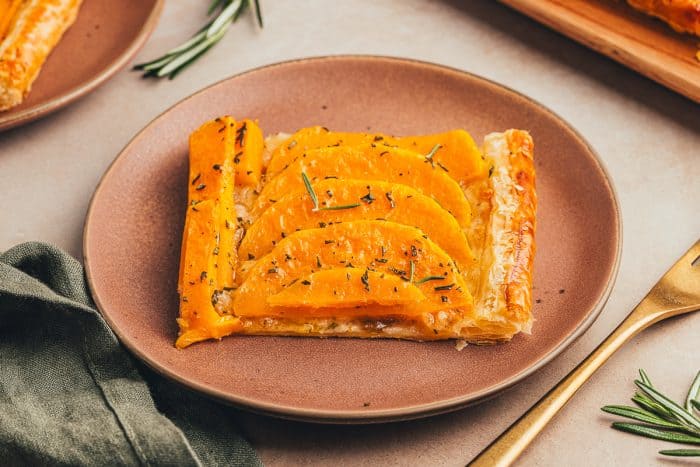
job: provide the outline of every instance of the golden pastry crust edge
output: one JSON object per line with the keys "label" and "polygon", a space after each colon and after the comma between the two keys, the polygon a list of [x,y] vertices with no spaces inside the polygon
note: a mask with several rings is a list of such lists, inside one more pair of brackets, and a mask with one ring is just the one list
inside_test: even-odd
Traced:
{"label": "golden pastry crust edge", "polygon": [[[530,332],[532,324],[532,296],[533,266],[535,251],[536,210],[537,202],[535,187],[534,148],[532,137],[526,131],[511,129],[501,133],[493,133],[486,136],[483,147],[484,155],[493,164],[488,183],[489,188],[469,187],[479,193],[470,197],[478,203],[487,204],[483,244],[479,255],[480,275],[474,295],[476,309],[480,317],[474,329],[461,331],[467,341],[482,343],[497,342],[511,339],[518,332]],[[477,206],[477,210],[484,211],[483,207]]]}
{"label": "golden pastry crust edge", "polygon": [[21,6],[13,23],[5,38],[0,44],[0,111],[7,110],[20,104],[28,94],[45,61],[65,32],[76,19],[82,0],[29,0]]}
{"label": "golden pastry crust edge", "polygon": [[627,0],[627,3],[637,10],[666,22],[670,26],[677,32],[693,34],[700,37],[700,2],[697,0]]}

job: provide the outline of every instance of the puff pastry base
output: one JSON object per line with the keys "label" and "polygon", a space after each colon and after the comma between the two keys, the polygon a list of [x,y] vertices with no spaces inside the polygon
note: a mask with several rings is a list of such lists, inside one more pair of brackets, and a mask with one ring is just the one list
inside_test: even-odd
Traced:
{"label": "puff pastry base", "polygon": [[45,61],[64,33],[76,19],[82,0],[22,0],[10,22],[7,33],[0,43],[0,111],[9,109],[21,103],[29,92]]}

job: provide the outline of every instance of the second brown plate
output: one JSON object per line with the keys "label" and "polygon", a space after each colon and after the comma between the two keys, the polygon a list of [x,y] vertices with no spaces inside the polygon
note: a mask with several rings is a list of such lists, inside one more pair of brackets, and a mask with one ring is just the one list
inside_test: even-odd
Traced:
{"label": "second brown plate", "polygon": [[[230,78],[191,96],[158,117],[130,142],[107,172],[94,194],[85,225],[84,254],[90,286],[98,307],[123,344],[155,370],[195,390],[239,406],[284,417],[324,422],[359,423],[413,418],[453,410],[500,392],[543,366],[589,327],[604,305],[616,275],[620,251],[620,216],[614,192],[602,165],[585,141],[557,116],[528,98],[491,82],[460,71],[426,63],[389,58],[352,56],[300,60],[264,67]],[[329,339],[270,337],[230,337],[176,350],[178,298],[176,288],[181,237],[186,201],[188,135],[204,121],[224,114],[258,119],[267,134],[319,124],[338,130],[415,134],[465,127],[480,141],[486,133],[514,127],[530,130],[534,137],[539,201],[533,335],[519,335],[508,344],[483,347],[469,346],[459,353],[452,342],[422,343],[391,340]]]}

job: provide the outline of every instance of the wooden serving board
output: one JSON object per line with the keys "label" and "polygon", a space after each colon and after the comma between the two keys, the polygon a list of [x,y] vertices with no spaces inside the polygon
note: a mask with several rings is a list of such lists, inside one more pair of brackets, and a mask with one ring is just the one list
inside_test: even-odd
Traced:
{"label": "wooden serving board", "polygon": [[499,0],[511,7],[593,49],[700,103],[700,57],[696,56],[700,45],[700,37],[677,33],[664,23],[634,10],[622,0]]}

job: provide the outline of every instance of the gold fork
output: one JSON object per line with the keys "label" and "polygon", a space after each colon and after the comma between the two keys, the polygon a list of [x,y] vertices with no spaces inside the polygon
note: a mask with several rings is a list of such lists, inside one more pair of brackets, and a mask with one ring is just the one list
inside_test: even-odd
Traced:
{"label": "gold fork", "polygon": [[659,281],[616,329],[585,359],[530,409],[473,460],[468,466],[475,467],[495,466],[502,467],[511,465],[545,426],[570,399],[595,371],[603,365],[615,351],[637,334],[656,322],[678,315],[700,310],[700,240],[698,240],[671,268]]}

